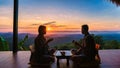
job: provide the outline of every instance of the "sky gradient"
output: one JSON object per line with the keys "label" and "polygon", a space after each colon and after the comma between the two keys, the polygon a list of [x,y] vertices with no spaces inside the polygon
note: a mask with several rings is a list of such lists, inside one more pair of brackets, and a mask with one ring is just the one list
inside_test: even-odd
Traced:
{"label": "sky gradient", "polygon": [[[88,24],[90,29],[90,31],[120,31],[120,7],[118,7],[114,4],[113,4],[107,0],[19,0],[19,23],[18,21],[19,29],[19,33],[27,33],[25,32],[32,33],[37,33],[38,26],[41,25],[46,25],[49,32],[51,31],[56,32],[67,32],[72,31],[72,32],[76,31],[80,31],[81,29],[81,25],[84,24]],[[0,32],[12,32],[13,30],[13,0],[0,0]]]}

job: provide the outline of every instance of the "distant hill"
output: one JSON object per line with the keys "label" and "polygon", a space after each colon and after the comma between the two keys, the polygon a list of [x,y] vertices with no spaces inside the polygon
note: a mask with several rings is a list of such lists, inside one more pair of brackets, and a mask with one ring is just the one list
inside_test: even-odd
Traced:
{"label": "distant hill", "polygon": [[115,40],[120,41],[120,34],[114,33],[110,33],[112,34],[96,34],[102,36],[104,40]]}
{"label": "distant hill", "polygon": [[[55,45],[67,43],[72,41],[73,40],[79,40],[84,36],[81,34],[49,34],[51,35],[46,35],[47,40],[49,38],[54,38],[54,40],[48,44],[51,46],[54,46]],[[98,35],[102,36],[104,40],[115,40],[120,41],[120,36],[119,32],[90,32],[96,35]],[[18,42],[24,38],[26,34],[27,35],[28,34],[28,38],[29,37],[27,41],[25,42],[25,46],[30,46],[28,45],[34,44],[34,40],[37,35],[35,34],[22,33],[21,33],[19,34],[18,35]],[[13,39],[11,38],[13,38],[13,34],[11,33],[0,33],[0,37],[1,36],[6,40],[7,40],[10,46],[10,49],[12,49],[12,43]]]}

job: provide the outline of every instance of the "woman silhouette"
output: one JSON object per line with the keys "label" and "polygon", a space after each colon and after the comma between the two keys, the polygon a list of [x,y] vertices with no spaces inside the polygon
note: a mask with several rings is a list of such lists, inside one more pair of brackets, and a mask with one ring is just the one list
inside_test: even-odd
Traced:
{"label": "woman silhouette", "polygon": [[53,49],[49,50],[49,48],[48,43],[52,41],[54,39],[45,40],[47,39],[43,36],[46,34],[46,26],[40,25],[38,29],[38,33],[39,33],[37,37],[35,38],[34,43],[35,44],[34,47],[34,51],[35,52],[31,53],[30,63],[40,63],[43,62],[41,63],[46,62],[54,61],[53,53],[56,51]]}

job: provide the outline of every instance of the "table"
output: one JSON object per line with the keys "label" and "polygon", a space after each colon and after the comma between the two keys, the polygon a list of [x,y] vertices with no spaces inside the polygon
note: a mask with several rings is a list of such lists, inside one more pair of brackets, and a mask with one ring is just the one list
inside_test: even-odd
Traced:
{"label": "table", "polygon": [[[67,66],[69,66],[69,60],[72,55],[71,51],[69,50],[57,50],[55,54],[55,55],[57,59],[57,66],[59,66],[59,60],[62,59],[66,59],[67,61]],[[65,55],[64,56],[60,54],[62,53],[59,52],[64,51],[65,53]]]}

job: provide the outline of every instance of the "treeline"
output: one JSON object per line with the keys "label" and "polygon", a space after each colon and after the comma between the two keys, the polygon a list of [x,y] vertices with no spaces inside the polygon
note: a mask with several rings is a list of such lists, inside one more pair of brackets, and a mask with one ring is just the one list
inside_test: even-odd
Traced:
{"label": "treeline", "polygon": [[[100,49],[120,49],[120,41],[114,40],[104,40],[102,36],[98,35],[91,35],[94,37],[96,44],[99,44],[100,45]],[[62,44],[58,44],[54,46],[52,46],[53,48],[60,49],[71,49],[75,48],[75,49],[79,47],[75,47],[73,43],[72,44],[72,40],[71,42]],[[26,45],[25,44],[26,42],[29,43],[27,42],[29,38],[27,34],[23,39],[18,42],[18,49],[21,50],[29,50],[29,47]],[[2,37],[0,37],[0,51],[9,51],[10,49],[10,45],[9,47],[8,41],[7,41]],[[78,43],[81,43],[82,40],[80,40],[82,39],[78,40]]]}
{"label": "treeline", "polygon": [[[102,36],[96,35],[91,35],[94,37],[95,41],[95,43],[100,45],[100,49],[120,49],[120,41],[114,40],[104,40]],[[71,41],[70,43],[60,44],[59,46],[59,44],[55,46],[53,46],[57,49],[71,49],[75,48],[75,49],[79,47],[74,46],[74,45]],[[77,42],[81,44],[82,40],[83,39],[81,39]]]}

